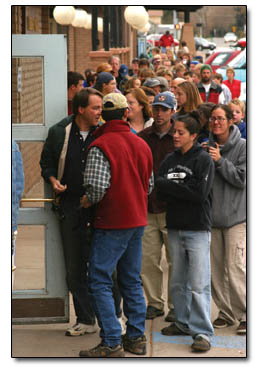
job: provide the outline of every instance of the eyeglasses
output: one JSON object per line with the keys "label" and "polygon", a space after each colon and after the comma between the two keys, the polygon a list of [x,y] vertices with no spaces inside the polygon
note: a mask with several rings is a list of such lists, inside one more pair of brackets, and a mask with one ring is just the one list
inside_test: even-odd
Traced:
{"label": "eyeglasses", "polygon": [[209,120],[209,122],[215,122],[216,120],[221,123],[222,123],[228,119],[221,117],[210,117]]}

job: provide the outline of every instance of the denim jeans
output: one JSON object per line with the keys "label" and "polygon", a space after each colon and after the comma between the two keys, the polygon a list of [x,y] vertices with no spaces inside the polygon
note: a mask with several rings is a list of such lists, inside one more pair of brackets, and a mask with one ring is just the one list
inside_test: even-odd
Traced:
{"label": "denim jeans", "polygon": [[172,258],[173,265],[171,283],[171,293],[176,315],[176,325],[183,331],[189,333],[194,339],[197,335],[201,335],[209,341],[213,333],[213,327],[211,321],[211,285],[210,262],[210,243],[211,233],[207,231],[187,231],[168,229],[168,237]]}
{"label": "denim jeans", "polygon": [[112,274],[117,267],[117,277],[119,289],[123,299],[123,307],[124,313],[127,318],[127,328],[126,333],[128,337],[133,338],[139,337],[143,335],[145,330],[145,324],[146,308],[140,276],[142,256],[142,238],[144,231],[144,227],[138,227],[129,229],[111,230],[96,229],[93,236],[90,254],[88,273],[89,294],[91,298],[100,329],[100,336],[102,340],[102,344],[107,345],[112,347],[121,343],[121,326],[117,318],[116,313],[112,289],[113,285]]}

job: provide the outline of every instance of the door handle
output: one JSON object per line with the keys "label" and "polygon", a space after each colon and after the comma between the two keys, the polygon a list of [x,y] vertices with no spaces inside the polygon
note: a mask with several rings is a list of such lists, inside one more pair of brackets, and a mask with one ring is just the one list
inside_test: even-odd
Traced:
{"label": "door handle", "polygon": [[50,198],[23,198],[19,201],[22,202],[52,202],[56,199]]}

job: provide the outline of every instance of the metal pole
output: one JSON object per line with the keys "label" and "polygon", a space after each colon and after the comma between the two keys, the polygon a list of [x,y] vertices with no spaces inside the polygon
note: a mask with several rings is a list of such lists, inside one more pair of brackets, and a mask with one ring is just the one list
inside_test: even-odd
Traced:
{"label": "metal pole", "polygon": [[98,11],[97,6],[91,6],[92,10],[92,50],[95,51],[98,49],[99,40],[98,39],[98,29],[97,25]]}
{"label": "metal pole", "polygon": [[103,25],[103,45],[105,50],[108,51],[109,51],[110,47],[109,32],[109,17],[110,7],[108,6],[104,6],[104,10]]}

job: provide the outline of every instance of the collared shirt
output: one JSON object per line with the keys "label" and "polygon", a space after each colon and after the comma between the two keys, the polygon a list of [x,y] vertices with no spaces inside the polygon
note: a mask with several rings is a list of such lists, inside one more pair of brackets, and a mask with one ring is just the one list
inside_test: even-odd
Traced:
{"label": "collared shirt", "polygon": [[77,198],[84,195],[83,180],[83,173],[84,173],[87,155],[87,150],[90,144],[94,140],[91,134],[97,127],[92,127],[89,132],[85,140],[84,140],[82,135],[80,134],[80,130],[76,123],[74,119],[73,120],[69,139],[64,172],[61,183],[67,185],[67,189],[65,194],[71,197]]}
{"label": "collared shirt", "polygon": [[[108,160],[102,151],[98,147],[94,147],[89,150],[84,175],[84,186],[86,193],[87,199],[91,204],[95,204],[102,200],[107,190],[110,186],[111,172],[110,164]],[[149,189],[148,193],[151,193],[154,187],[154,176],[152,172],[149,182]]]}

